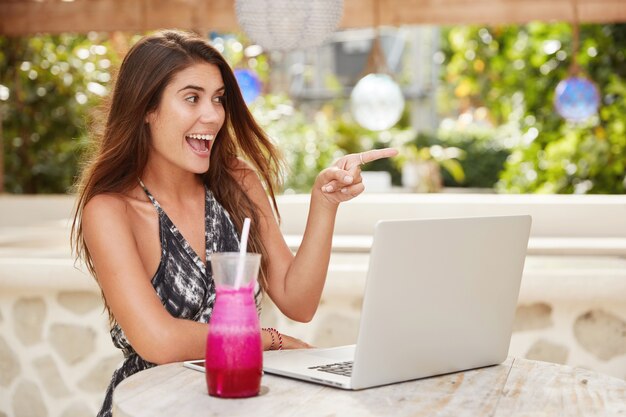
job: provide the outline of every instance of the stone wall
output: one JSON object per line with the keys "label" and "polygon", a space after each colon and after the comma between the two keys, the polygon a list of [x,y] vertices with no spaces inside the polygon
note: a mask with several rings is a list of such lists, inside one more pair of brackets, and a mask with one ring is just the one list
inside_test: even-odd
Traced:
{"label": "stone wall", "polygon": [[4,287],[0,297],[0,416],[29,417],[86,417],[95,415],[111,376],[123,356],[113,348],[108,332],[107,320],[102,311],[102,303],[95,289],[76,290],[72,289],[29,288],[11,289]]}

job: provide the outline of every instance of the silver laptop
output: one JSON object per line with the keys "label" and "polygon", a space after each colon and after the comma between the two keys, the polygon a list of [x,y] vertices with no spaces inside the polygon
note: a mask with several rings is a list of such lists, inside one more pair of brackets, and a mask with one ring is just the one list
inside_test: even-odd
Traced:
{"label": "silver laptop", "polygon": [[358,336],[356,345],[333,348],[272,351],[264,352],[264,372],[354,390],[361,389],[502,363],[507,357],[531,224],[530,215],[511,216],[381,221],[375,227]]}

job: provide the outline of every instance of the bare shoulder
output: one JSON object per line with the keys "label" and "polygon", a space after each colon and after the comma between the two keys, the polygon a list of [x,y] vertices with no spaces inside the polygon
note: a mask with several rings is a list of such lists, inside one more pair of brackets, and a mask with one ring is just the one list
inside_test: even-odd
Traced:
{"label": "bare shoulder", "polygon": [[[94,196],[85,206],[82,215],[82,221],[83,235],[94,264],[100,285],[107,282],[122,271],[135,269],[134,276],[149,276],[142,267],[141,258],[137,243],[137,217],[131,199],[123,194],[105,193]],[[111,297],[110,293],[107,298]]]}
{"label": "bare shoulder", "polygon": [[125,217],[125,215],[128,210],[128,203],[126,198],[122,194],[105,193],[103,194],[99,194],[90,199],[83,211],[83,221],[95,220],[96,219],[102,220],[103,217]]}
{"label": "bare shoulder", "polygon": [[253,197],[260,195],[266,195],[265,190],[254,168],[247,162],[238,158],[234,158],[230,164],[230,169],[233,176],[243,187],[246,192]]}
{"label": "bare shoulder", "polygon": [[85,206],[82,213],[82,223],[85,236],[88,241],[90,236],[110,233],[114,231],[118,232],[125,229],[130,231],[130,223],[128,214],[129,206],[127,198],[120,194],[106,193],[94,196]]}
{"label": "bare shoulder", "polygon": [[255,169],[247,162],[238,158],[231,163],[230,167],[232,174],[237,181],[242,185],[243,189],[247,194],[256,204],[262,210],[265,215],[273,217],[272,210],[270,207],[268,195]]}

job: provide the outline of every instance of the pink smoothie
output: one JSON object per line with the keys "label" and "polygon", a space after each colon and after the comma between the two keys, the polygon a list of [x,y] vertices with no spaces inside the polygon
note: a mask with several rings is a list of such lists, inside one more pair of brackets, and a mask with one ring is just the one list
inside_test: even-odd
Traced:
{"label": "pink smoothie", "polygon": [[262,346],[259,321],[255,304],[252,284],[235,290],[231,287],[218,285],[215,305],[211,316],[206,349],[206,378],[209,395],[223,397],[233,398],[253,396],[259,394],[262,371]]}

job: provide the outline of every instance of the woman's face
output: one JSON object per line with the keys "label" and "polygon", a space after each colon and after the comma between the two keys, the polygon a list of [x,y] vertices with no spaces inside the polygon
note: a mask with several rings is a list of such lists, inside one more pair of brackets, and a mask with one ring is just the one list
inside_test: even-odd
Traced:
{"label": "woman's face", "polygon": [[164,90],[158,107],[146,116],[146,121],[149,125],[151,136],[150,160],[159,163],[159,170],[168,165],[198,174],[204,173],[208,170],[211,149],[214,141],[225,120],[224,97],[224,83],[218,67],[207,63],[195,63],[176,74]]}

